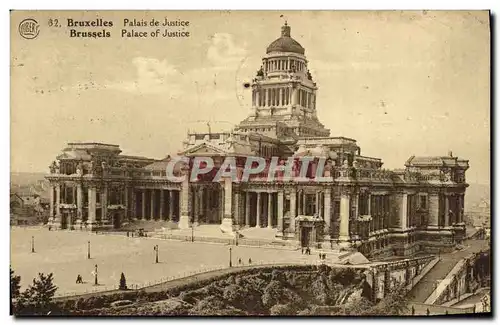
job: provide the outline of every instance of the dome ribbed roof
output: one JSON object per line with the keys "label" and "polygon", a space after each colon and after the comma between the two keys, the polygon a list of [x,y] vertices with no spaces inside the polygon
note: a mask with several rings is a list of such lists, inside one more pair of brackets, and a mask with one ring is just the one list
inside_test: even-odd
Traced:
{"label": "dome ribbed roof", "polygon": [[281,33],[281,37],[272,42],[267,48],[266,53],[279,52],[289,52],[301,54],[305,54],[305,49],[295,40],[290,36],[291,28],[286,23],[282,28]]}

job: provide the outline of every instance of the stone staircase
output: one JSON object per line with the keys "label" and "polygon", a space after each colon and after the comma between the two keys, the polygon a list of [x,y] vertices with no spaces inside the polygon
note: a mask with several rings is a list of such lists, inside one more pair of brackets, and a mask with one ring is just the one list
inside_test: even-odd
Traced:
{"label": "stone staircase", "polygon": [[476,240],[468,240],[463,244],[467,247],[460,251],[454,251],[450,253],[441,254],[439,262],[415,285],[409,293],[410,300],[419,303],[424,303],[434,290],[438,280],[444,279],[448,273],[452,270],[459,261],[472,253],[480,250],[484,247],[485,243],[484,241]]}

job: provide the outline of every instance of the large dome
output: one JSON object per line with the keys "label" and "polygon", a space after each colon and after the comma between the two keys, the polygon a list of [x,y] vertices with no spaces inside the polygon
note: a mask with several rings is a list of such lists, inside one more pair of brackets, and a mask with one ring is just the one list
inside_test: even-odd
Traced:
{"label": "large dome", "polygon": [[290,36],[291,28],[286,23],[282,28],[281,37],[272,42],[267,48],[266,53],[279,52],[289,52],[301,54],[303,55],[305,53],[305,49],[295,40]]}

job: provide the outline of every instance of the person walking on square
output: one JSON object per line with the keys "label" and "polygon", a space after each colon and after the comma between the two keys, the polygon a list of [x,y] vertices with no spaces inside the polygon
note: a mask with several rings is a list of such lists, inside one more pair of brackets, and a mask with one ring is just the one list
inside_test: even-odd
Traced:
{"label": "person walking on square", "polygon": [[248,261],[249,263],[250,266],[252,263],[252,261],[250,257]]}
{"label": "person walking on square", "polygon": [[241,258],[239,258],[238,263],[240,266],[242,263],[242,262]]}

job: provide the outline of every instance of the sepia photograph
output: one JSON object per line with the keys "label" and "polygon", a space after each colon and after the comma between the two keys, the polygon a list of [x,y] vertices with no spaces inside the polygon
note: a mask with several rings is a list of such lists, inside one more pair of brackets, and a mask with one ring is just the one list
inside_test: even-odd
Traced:
{"label": "sepia photograph", "polygon": [[134,316],[351,317],[491,317],[491,225],[490,218],[491,104],[491,11],[427,10],[166,11],[12,10],[10,17],[10,314],[15,317],[38,316]]}

